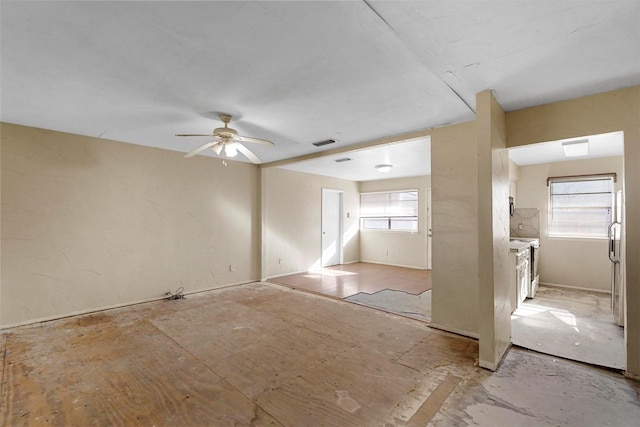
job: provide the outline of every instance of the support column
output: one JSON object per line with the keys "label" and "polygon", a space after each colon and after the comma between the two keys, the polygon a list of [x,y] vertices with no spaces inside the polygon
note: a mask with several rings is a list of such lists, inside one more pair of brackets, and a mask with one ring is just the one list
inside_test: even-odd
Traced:
{"label": "support column", "polygon": [[515,268],[508,265],[509,219],[508,207],[509,187],[509,164],[506,140],[505,114],[489,90],[477,94],[476,145],[478,156],[478,177],[477,181],[478,203],[478,267],[479,289],[479,313],[480,317],[479,330],[480,366],[492,370],[496,370],[511,341],[511,314],[509,294],[510,286],[514,286],[509,279],[509,268]]}

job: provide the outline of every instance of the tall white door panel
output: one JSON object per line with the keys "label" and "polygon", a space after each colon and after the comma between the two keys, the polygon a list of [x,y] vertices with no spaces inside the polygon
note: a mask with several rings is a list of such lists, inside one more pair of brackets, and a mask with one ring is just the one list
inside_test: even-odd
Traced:
{"label": "tall white door panel", "polygon": [[342,260],[342,204],[343,194],[340,190],[322,189],[322,266],[324,267],[341,264]]}

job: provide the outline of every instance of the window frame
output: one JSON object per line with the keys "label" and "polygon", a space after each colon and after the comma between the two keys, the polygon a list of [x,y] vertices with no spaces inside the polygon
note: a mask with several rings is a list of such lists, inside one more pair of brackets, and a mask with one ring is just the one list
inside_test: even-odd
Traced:
{"label": "window frame", "polygon": [[[406,189],[404,190],[376,191],[372,192],[360,192],[360,230],[365,232],[374,231],[388,232],[411,233],[419,233],[420,209],[420,191],[417,189]],[[397,193],[415,193],[415,215],[401,215],[397,214],[393,215],[387,215],[376,213],[369,215],[362,215],[363,209],[363,196],[371,195],[390,194],[394,194]],[[408,219],[415,222],[415,228],[410,229],[392,228],[393,221],[404,221]],[[387,228],[366,227],[367,220],[372,220],[387,221]],[[385,205],[385,210],[389,210],[389,205]]]}
{"label": "window frame", "polygon": [[[598,174],[552,177],[547,178],[548,195],[547,196],[547,206],[548,210],[547,235],[551,238],[584,239],[608,239],[608,225],[611,223],[613,216],[616,177],[616,173],[605,173],[603,174]],[[554,220],[554,216],[558,217],[562,208],[567,209],[583,210],[607,209],[608,221],[584,221],[575,225],[572,230],[566,221],[562,221]],[[591,191],[560,193],[553,193],[553,184],[570,183],[584,183],[590,181],[606,181],[610,181],[610,186],[608,191]],[[598,206],[589,205],[589,203],[583,203],[582,206],[566,207],[557,206],[559,202],[557,200],[554,207],[554,196],[560,197],[565,196],[585,196],[592,195],[594,199],[598,196],[604,194],[608,195],[608,201],[606,205]],[[576,229],[580,227],[585,228],[590,227],[602,227],[600,231],[596,234],[584,232]]]}

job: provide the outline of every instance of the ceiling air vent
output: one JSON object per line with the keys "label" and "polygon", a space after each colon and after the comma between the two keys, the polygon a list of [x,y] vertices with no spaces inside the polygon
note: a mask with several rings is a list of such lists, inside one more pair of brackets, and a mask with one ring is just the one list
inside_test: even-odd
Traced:
{"label": "ceiling air vent", "polygon": [[354,159],[350,158],[347,157],[345,158],[336,159],[335,162],[339,163],[346,162],[353,160]]}
{"label": "ceiling air vent", "polygon": [[311,144],[317,147],[323,146],[325,145],[332,144],[336,142],[334,139],[329,139],[327,140],[321,141]]}

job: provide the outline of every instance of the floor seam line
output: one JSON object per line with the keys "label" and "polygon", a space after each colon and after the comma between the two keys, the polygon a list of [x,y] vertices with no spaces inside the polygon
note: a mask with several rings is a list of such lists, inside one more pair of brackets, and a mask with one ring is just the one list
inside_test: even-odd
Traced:
{"label": "floor seam line", "polygon": [[190,350],[180,343],[167,333],[150,321],[151,324],[162,334],[177,345],[186,352],[193,357],[210,371],[214,374],[222,381],[234,390],[239,393],[275,420],[282,426],[286,425],[264,408],[254,399],[252,397],[248,396],[233,384],[219,374],[207,363]]}

